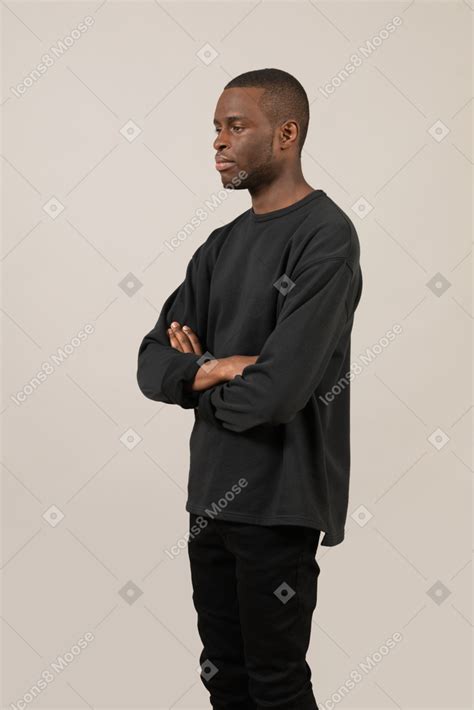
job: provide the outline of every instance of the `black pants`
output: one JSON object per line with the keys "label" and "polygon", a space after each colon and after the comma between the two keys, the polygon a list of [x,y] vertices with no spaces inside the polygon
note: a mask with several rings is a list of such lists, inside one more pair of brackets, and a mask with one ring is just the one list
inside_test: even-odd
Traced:
{"label": "black pants", "polygon": [[212,706],[216,710],[317,710],[311,682],[311,670],[305,659],[310,639],[312,615],[317,602],[317,581],[320,570],[315,558],[321,532],[307,527],[287,525],[265,526],[226,521],[190,513],[190,536],[188,545],[193,591],[193,602],[197,612],[197,625],[203,648],[200,658],[201,680],[209,692]]}

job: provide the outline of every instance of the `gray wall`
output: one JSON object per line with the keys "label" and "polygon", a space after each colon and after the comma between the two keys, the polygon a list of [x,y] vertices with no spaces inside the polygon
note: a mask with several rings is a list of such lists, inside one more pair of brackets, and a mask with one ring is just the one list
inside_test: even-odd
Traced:
{"label": "gray wall", "polygon": [[[296,74],[311,100],[311,124],[303,156],[304,176],[313,187],[323,189],[354,219],[361,241],[364,291],[353,329],[352,360],[361,370],[352,382],[352,459],[350,507],[344,544],[317,552],[322,573],[309,656],[318,703],[329,710],[328,698],[341,708],[471,708],[469,684],[471,618],[470,553],[471,502],[470,419],[470,245],[471,95],[470,60],[472,1],[443,2],[17,2],[3,2],[3,312],[3,441],[2,571],[3,707],[22,699],[45,671],[46,687],[28,708],[206,708],[209,700],[196,672],[200,652],[186,550],[174,557],[168,552],[186,533],[188,518],[184,508],[192,413],[144,399],[135,380],[137,348],[144,334],[154,325],[164,299],[182,281],[189,258],[213,230],[251,206],[247,191],[227,195],[213,212],[205,204],[222,186],[213,165],[213,110],[225,82],[245,70],[274,66]],[[89,633],[89,643],[57,673],[50,665]],[[398,15],[402,20],[387,37],[381,30]],[[195,215],[200,226],[176,237]],[[89,15],[93,23],[63,41]],[[386,344],[384,335],[399,326],[400,333]],[[387,656],[383,644],[400,633]],[[367,673],[361,665],[369,656],[375,664]],[[42,367],[44,379],[31,386]],[[67,345],[62,362],[53,359]],[[339,697],[354,677],[353,689]],[[376,357],[363,363],[367,349]],[[86,327],[84,340],[73,340]],[[351,63],[345,79],[337,77]]]}

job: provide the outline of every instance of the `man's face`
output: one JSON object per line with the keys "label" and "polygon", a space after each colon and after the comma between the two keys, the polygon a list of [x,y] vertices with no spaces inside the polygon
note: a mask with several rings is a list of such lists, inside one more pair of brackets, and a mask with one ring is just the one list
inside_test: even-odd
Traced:
{"label": "man's face", "polygon": [[[262,111],[258,102],[265,89],[258,88],[231,88],[223,91],[217,103],[214,118],[216,137],[213,144],[216,154],[217,161],[227,159],[233,162],[227,163],[216,162],[216,167],[220,172],[222,184],[237,189],[255,189],[274,180],[281,168],[277,158],[277,131],[273,130],[269,120]],[[245,171],[249,176],[239,179],[239,171]]]}

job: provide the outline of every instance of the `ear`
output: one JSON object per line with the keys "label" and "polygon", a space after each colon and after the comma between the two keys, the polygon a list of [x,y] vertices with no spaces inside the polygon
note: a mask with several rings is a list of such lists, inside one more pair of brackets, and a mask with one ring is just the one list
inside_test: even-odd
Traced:
{"label": "ear", "polygon": [[281,149],[285,150],[291,148],[297,143],[299,134],[299,127],[298,123],[294,120],[289,120],[280,126],[280,143]]}

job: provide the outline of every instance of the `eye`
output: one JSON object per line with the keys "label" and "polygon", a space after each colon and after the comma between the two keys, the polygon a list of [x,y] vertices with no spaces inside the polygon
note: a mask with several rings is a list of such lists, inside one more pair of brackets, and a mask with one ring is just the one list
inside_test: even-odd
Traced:
{"label": "eye", "polygon": [[[240,131],[244,130],[244,127],[237,126],[233,126],[232,125],[231,130],[240,132]],[[217,127],[215,127],[214,132],[218,134],[221,129]]]}

